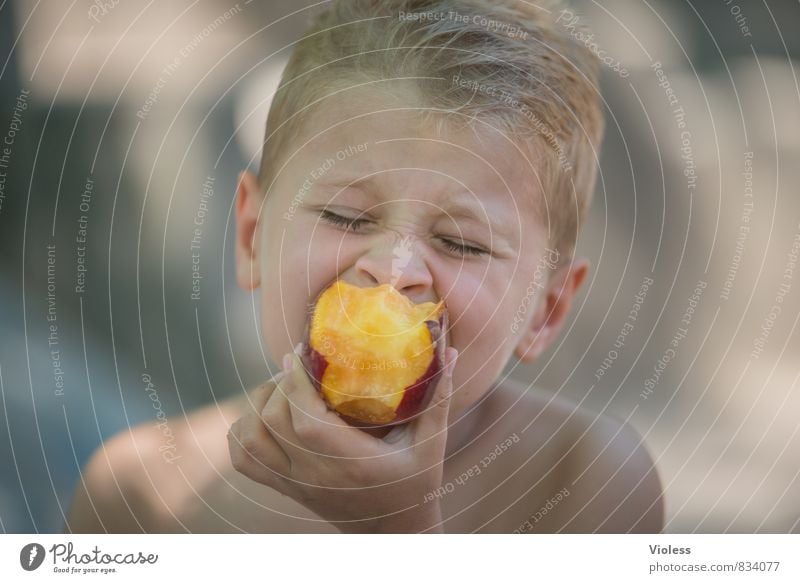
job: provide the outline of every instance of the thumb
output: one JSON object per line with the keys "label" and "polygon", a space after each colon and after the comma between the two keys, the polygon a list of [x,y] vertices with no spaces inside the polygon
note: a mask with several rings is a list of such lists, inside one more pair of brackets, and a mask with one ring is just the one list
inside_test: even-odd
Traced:
{"label": "thumb", "polygon": [[452,383],[452,374],[459,354],[458,350],[452,347],[448,347],[445,352],[445,364],[441,375],[427,408],[414,423],[414,441],[416,445],[431,438],[436,438],[439,433],[446,435],[448,418],[453,388]]}

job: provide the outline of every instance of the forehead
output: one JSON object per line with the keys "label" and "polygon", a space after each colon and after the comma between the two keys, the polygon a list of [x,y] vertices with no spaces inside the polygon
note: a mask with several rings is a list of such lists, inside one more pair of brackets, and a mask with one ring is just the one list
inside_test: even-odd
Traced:
{"label": "forehead", "polygon": [[377,185],[382,193],[392,199],[411,198],[435,205],[446,203],[454,207],[478,204],[485,212],[498,214],[497,218],[526,226],[537,219],[541,180],[529,153],[487,122],[461,119],[457,113],[430,112],[422,103],[416,91],[407,85],[389,89],[363,88],[345,89],[319,103],[293,143],[293,173],[310,179],[321,186],[343,187],[353,184]]}

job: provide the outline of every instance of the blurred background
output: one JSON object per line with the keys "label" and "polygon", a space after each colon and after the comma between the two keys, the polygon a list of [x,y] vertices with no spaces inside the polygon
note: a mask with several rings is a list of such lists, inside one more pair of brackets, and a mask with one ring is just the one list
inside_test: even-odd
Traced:
{"label": "blurred background", "polygon": [[[155,386],[164,413],[173,416],[256,385],[276,368],[261,353],[251,296],[237,289],[233,275],[232,207],[238,170],[257,164],[270,96],[292,44],[308,24],[308,3],[301,0],[137,2],[75,0],[61,3],[0,2],[0,515],[0,532],[59,532],[83,464],[104,439],[131,425],[157,422],[146,379]],[[795,0],[687,2],[573,2],[571,6],[611,64],[603,72],[607,128],[594,207],[579,241],[579,250],[594,266],[560,342],[534,365],[509,364],[509,374],[630,422],[644,437],[666,488],[667,532],[800,532],[800,334],[795,330],[800,316],[800,85],[796,66],[800,49],[800,6]]]}

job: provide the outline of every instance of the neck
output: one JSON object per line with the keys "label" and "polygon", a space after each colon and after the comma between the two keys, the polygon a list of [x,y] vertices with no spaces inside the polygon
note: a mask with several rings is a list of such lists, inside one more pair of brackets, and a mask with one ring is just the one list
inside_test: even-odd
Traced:
{"label": "neck", "polygon": [[[455,420],[448,423],[447,441],[445,455],[446,458],[459,452],[474,435],[474,431],[477,425],[477,413],[480,401],[455,417]],[[362,431],[381,440],[396,427],[394,426],[383,426],[381,427],[357,427]]]}
{"label": "neck", "polygon": [[483,409],[481,405],[486,397],[485,396],[459,414],[450,416],[454,420],[449,422],[445,458],[447,459],[457,454],[468,445],[469,442],[474,438],[476,430],[479,426],[480,413]]}

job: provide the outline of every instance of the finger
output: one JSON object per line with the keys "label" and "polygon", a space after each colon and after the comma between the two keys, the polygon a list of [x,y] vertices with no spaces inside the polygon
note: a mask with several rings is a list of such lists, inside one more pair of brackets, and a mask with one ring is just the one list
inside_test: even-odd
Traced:
{"label": "finger", "polygon": [[303,405],[301,411],[313,422],[320,422],[325,421],[339,425],[346,425],[346,423],[329,409],[324,400],[311,381],[308,371],[300,358],[300,353],[303,344],[298,344],[290,355],[293,383],[289,390],[292,406]]}
{"label": "finger", "polygon": [[312,383],[299,357],[300,344],[298,347],[293,355],[293,382],[287,394],[294,432],[304,444],[321,454],[337,457],[361,457],[379,455],[376,445],[377,440],[347,423],[338,415],[330,410]]}
{"label": "finger", "polygon": [[412,422],[409,429],[414,445],[420,445],[431,440],[436,441],[444,439],[447,433],[449,412],[452,399],[452,375],[458,356],[458,350],[452,347],[448,347],[445,352],[445,364],[443,370],[427,408]]}
{"label": "finger", "polygon": [[255,414],[249,414],[244,416],[232,425],[228,433],[228,441],[231,463],[236,470],[253,480],[272,487],[278,486],[283,478],[291,475],[291,461],[284,451],[266,429],[260,417]]}
{"label": "finger", "polygon": [[291,416],[287,396],[288,392],[295,381],[290,354],[286,354],[283,358],[283,377],[259,412],[261,418],[268,431],[279,441],[282,448],[289,453],[288,448],[298,442],[291,423]]}
{"label": "finger", "polygon": [[[299,350],[302,345],[297,345],[293,353],[288,353],[283,357],[284,379],[270,398],[261,414],[267,428],[276,438],[293,463],[299,462],[303,457],[312,456],[320,452],[315,440],[309,439],[318,433],[317,429],[321,423],[317,418],[330,413],[313,387],[307,388],[310,382],[299,359]],[[310,432],[303,426],[298,434],[293,419],[298,416],[298,406],[292,403],[299,395],[312,392],[315,398],[305,407],[314,411],[302,411],[313,420],[308,422]]]}
{"label": "finger", "polygon": [[266,383],[247,393],[246,394],[246,399],[250,406],[250,412],[257,414],[261,412],[280,381],[285,376],[285,372],[280,372],[273,377],[271,381]]}
{"label": "finger", "polygon": [[259,420],[261,412],[276,389],[278,384],[285,376],[285,372],[279,372],[271,381],[246,394],[252,412],[246,414],[231,427],[227,436],[231,461],[234,468],[256,481],[270,485],[282,474],[286,475],[290,474],[290,462],[283,451],[268,432],[263,430],[263,424]]}

